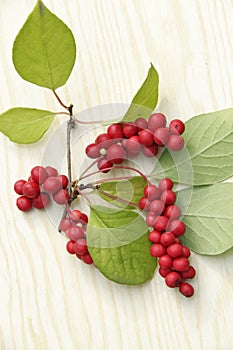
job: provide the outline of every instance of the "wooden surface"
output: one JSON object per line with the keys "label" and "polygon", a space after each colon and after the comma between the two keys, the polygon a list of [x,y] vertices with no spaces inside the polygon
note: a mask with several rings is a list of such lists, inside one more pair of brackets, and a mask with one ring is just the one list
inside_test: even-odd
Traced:
{"label": "wooden surface", "polygon": [[[51,135],[62,122],[61,116],[53,124],[52,128],[39,143],[29,146],[19,146],[10,142],[6,137],[0,135],[1,181],[0,266],[0,350],[64,350],[86,349],[101,350],[178,350],[230,350],[233,346],[233,254],[232,250],[221,256],[210,257],[193,254],[191,261],[197,267],[198,275],[194,282],[196,294],[191,300],[186,299],[173,290],[169,290],[157,272],[151,282],[138,287],[117,285],[105,279],[98,271],[83,264],[66,253],[65,248],[66,239],[57,233],[56,229],[44,212],[21,214],[15,207],[16,196],[13,191],[13,183],[19,178],[27,178],[32,167],[40,163]],[[188,118],[199,113],[233,107],[233,65],[233,2],[229,0],[161,0],[44,0],[45,4],[69,25],[75,35],[78,51],[76,64],[67,85],[58,91],[66,103],[73,102],[78,112],[99,104],[129,102],[146,75],[150,62],[154,63],[160,73],[160,96],[158,109],[171,117]],[[31,0],[0,0],[0,46],[1,50],[0,69],[0,112],[14,106],[28,106],[56,110],[60,109],[50,91],[37,87],[22,80],[15,71],[11,59],[11,51],[13,40],[35,3]],[[82,153],[75,152],[75,162],[81,162]],[[95,132],[91,131],[87,138],[93,140]]]}

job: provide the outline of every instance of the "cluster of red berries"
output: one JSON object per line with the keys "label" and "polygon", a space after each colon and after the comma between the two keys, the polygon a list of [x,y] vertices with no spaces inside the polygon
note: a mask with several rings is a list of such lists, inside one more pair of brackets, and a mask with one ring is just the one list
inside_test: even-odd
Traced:
{"label": "cluster of red berries", "polygon": [[18,180],[14,185],[14,189],[17,194],[20,195],[17,199],[16,202],[17,207],[22,211],[29,211],[31,208],[42,209],[46,207],[50,204],[51,200],[51,196],[56,203],[62,205],[66,204],[69,199],[69,195],[66,189],[68,185],[68,178],[64,175],[59,175],[56,169],[50,166],[44,167],[40,166],[36,166],[31,170],[31,174],[27,181],[25,180]]}
{"label": "cluster of red berries", "polygon": [[141,150],[146,157],[154,157],[158,152],[158,148],[166,146],[172,151],[180,151],[184,146],[184,140],[180,135],[185,131],[185,124],[180,120],[176,119],[171,121],[168,128],[166,127],[167,121],[165,115],[158,113],[154,113],[149,117],[148,121],[142,118],[135,119],[135,122],[119,123],[110,125],[107,130],[107,133],[102,133],[96,138],[95,143],[89,144],[86,148],[86,152],[87,156],[94,159],[98,159],[98,169],[107,173],[114,164],[121,164],[127,157],[131,158],[137,155]]}
{"label": "cluster of red berries", "polygon": [[73,210],[68,213],[67,217],[62,219],[59,227],[60,231],[64,231],[69,240],[67,243],[66,248],[69,253],[73,255],[74,254],[85,263],[91,265],[93,261],[91,256],[88,251],[86,240],[86,229],[88,221],[87,215],[78,210]]}
{"label": "cluster of red berries", "polygon": [[149,183],[144,190],[144,197],[140,199],[139,205],[142,210],[147,211],[146,220],[147,225],[153,228],[148,237],[149,240],[153,243],[150,249],[150,253],[153,257],[158,258],[159,268],[160,275],[165,278],[166,285],[172,288],[179,287],[179,291],[186,297],[191,297],[194,293],[194,289],[190,284],[185,282],[186,279],[192,279],[195,275],[195,269],[191,266],[188,259],[190,255],[190,251],[188,247],[183,245],[179,238],[181,236],[186,232],[186,225],[180,220],[181,212],[179,206],[175,205],[176,195],[172,190],[173,186],[173,182],[169,178],[164,178],[159,182],[158,187]]}

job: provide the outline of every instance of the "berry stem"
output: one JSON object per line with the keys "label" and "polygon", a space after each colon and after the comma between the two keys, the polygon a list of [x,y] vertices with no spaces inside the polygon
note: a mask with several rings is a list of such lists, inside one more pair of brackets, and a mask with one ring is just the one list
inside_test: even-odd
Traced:
{"label": "berry stem", "polygon": [[63,103],[58,95],[54,89],[52,89],[52,91],[55,96],[57,100],[61,106],[69,111],[69,107],[67,106]]}
{"label": "berry stem", "polygon": [[82,121],[78,119],[75,117],[74,118],[75,122],[81,124],[87,125],[94,124],[101,124],[106,123],[106,121],[104,122],[103,120],[87,121]]}
{"label": "berry stem", "polygon": [[103,195],[107,197],[122,203],[125,204],[133,206],[137,208],[138,208],[140,207],[136,204],[132,202],[128,201],[116,196],[112,195],[109,193],[104,191],[99,188],[96,190]]}
{"label": "berry stem", "polygon": [[131,176],[124,176],[120,177],[114,177],[105,179],[101,179],[94,182],[96,184],[100,184],[112,181],[125,180],[131,179],[133,177]]}
{"label": "berry stem", "polygon": [[77,190],[80,195],[83,196],[84,200],[85,198],[89,204],[92,204],[90,200],[86,194],[85,195],[81,189],[80,191],[80,189],[77,185]]}
{"label": "berry stem", "polygon": [[93,167],[97,162],[98,164],[98,161],[103,157],[100,157],[96,159],[81,173],[82,174],[78,177],[80,178],[76,181],[80,181],[87,172],[87,171]]}

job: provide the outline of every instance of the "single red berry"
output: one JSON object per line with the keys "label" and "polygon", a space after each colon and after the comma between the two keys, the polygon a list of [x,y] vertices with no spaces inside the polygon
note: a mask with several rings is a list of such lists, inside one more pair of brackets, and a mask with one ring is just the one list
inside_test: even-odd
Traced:
{"label": "single red berry", "polygon": [[168,287],[173,288],[177,287],[178,286],[179,286],[182,281],[182,277],[181,276],[178,272],[173,271],[169,273],[168,273],[165,278],[165,281]]}
{"label": "single red berry", "polygon": [[188,283],[181,283],[179,287],[179,289],[180,293],[187,297],[192,297],[194,293],[194,288]]}
{"label": "single red berry", "polygon": [[113,166],[112,162],[108,161],[106,158],[102,158],[100,159],[99,160],[97,166],[100,171],[104,173],[106,173],[110,171],[112,169],[109,169]]}
{"label": "single red berry", "polygon": [[163,256],[159,257],[158,263],[159,261],[159,265],[163,268],[170,268],[172,265],[173,260],[169,255],[165,254],[166,255],[161,255]]}
{"label": "single red berry", "polygon": [[154,140],[153,135],[151,131],[147,129],[143,129],[145,130],[141,130],[138,134],[140,143],[145,146],[147,147],[153,144],[154,142]]}
{"label": "single red berry", "polygon": [[24,180],[19,179],[21,180],[16,181],[14,185],[14,191],[19,195],[23,195],[23,188],[26,183],[28,182]]}
{"label": "single red berry", "polygon": [[84,237],[84,231],[81,227],[77,226],[72,226],[74,227],[68,227],[68,228],[65,232],[67,237],[71,240],[76,241],[79,239]]}
{"label": "single red berry", "polygon": [[167,247],[168,246],[169,246],[174,243],[175,237],[173,233],[171,232],[165,232],[161,235],[160,242],[160,243]]}
{"label": "single red berry", "polygon": [[112,139],[111,135],[110,135],[107,133],[103,133],[101,134],[96,138],[95,143],[98,144],[99,144],[100,149],[102,148],[106,148],[106,149],[113,143],[113,139]]}
{"label": "single red berry", "polygon": [[184,132],[185,128],[185,124],[182,121],[178,119],[175,119],[170,122],[169,129],[170,133],[175,134],[180,134],[180,135]]}
{"label": "single red berry", "polygon": [[52,194],[56,192],[61,188],[62,188],[61,182],[58,177],[49,177],[44,181],[43,186],[43,190],[48,193]]}
{"label": "single red berry", "polygon": [[189,248],[187,246],[183,246],[182,250],[183,248],[183,256],[186,258],[190,257],[191,253]]}
{"label": "single red berry", "polygon": [[164,216],[158,216],[155,221],[154,226],[154,227],[156,230],[162,232],[160,231],[165,231],[167,227],[168,223],[168,219]]}
{"label": "single red berry", "polygon": [[160,195],[160,191],[159,190],[155,185],[149,185],[151,184],[147,185],[144,189],[144,193],[145,197],[146,197],[151,201],[158,199]]}
{"label": "single red berry", "polygon": [[186,271],[188,270],[190,265],[188,259],[182,256],[178,257],[173,260],[173,268],[177,271],[181,272]]}
{"label": "single red berry", "polygon": [[181,274],[182,278],[185,279],[190,279],[194,278],[194,277],[196,273],[195,268],[194,270],[193,266],[190,266],[188,270],[187,271],[183,271]]}
{"label": "single red berry", "polygon": [[126,145],[125,147],[127,150],[128,154],[134,153],[132,154],[138,154],[141,148],[141,146],[140,141],[138,136],[132,136],[128,139],[124,141],[126,141]]}
{"label": "single red berry", "polygon": [[172,151],[178,151],[182,149],[183,149],[184,145],[184,139],[179,135],[177,135],[171,134],[167,142],[167,147]]}
{"label": "single red berry", "polygon": [[158,151],[158,145],[156,144],[152,144],[152,145],[145,147],[143,147],[143,153],[146,157],[151,158],[157,155]]}
{"label": "single red berry", "polygon": [[38,166],[34,167],[31,171],[31,176],[34,181],[40,184],[44,184],[43,183],[48,176],[48,175],[45,168],[41,166]]}
{"label": "single red berry", "polygon": [[68,185],[69,181],[67,176],[65,175],[60,175],[56,178],[58,178],[61,184],[61,187],[64,189],[66,189]]}
{"label": "single red berry", "polygon": [[51,200],[49,195],[46,193],[40,193],[37,197],[32,199],[32,206],[37,209],[42,209],[46,207],[50,204]]}
{"label": "single red berry", "polygon": [[161,113],[155,113],[151,115],[148,120],[148,126],[149,130],[153,132],[159,128],[162,128],[166,126],[166,116]]}
{"label": "single red berry", "polygon": [[93,260],[90,254],[88,253],[86,254],[81,256],[81,260],[85,263],[89,265],[91,265],[93,262]]}
{"label": "single red berry", "polygon": [[60,230],[64,232],[70,227],[72,226],[71,221],[67,218],[63,218],[60,223],[59,227],[59,231]]}
{"label": "single red berry", "polygon": [[141,198],[139,202],[139,206],[141,210],[147,211],[149,210],[150,202],[147,197],[142,197],[144,198]]}
{"label": "single red berry", "polygon": [[17,198],[16,203],[17,206],[19,210],[24,211],[29,211],[32,207],[32,203],[31,199],[25,196],[21,196]]}
{"label": "single red berry", "polygon": [[106,155],[107,160],[112,162],[114,164],[118,164],[122,163],[125,158],[126,158],[126,153],[124,149],[121,145],[117,144],[112,144],[108,149]]}
{"label": "single red berry", "polygon": [[67,203],[69,199],[69,195],[67,191],[67,190],[62,189],[57,192],[53,194],[53,199],[57,204],[62,205],[63,205]]}
{"label": "single red berry", "polygon": [[55,168],[50,166],[46,166],[45,169],[48,175],[48,177],[56,177],[58,174],[57,168],[56,170]]}
{"label": "single red berry", "polygon": [[149,227],[154,227],[154,225],[157,219],[157,215],[152,212],[149,211],[146,216],[146,222]]}
{"label": "single red berry", "polygon": [[78,222],[80,219],[82,214],[81,211],[77,210],[74,210],[70,212],[69,215],[70,219],[76,222]]}
{"label": "single red berry", "polygon": [[157,129],[154,133],[154,141],[157,145],[161,146],[165,146],[166,145],[169,138],[170,132],[169,134],[169,129],[167,128],[161,128]]}
{"label": "single red berry", "polygon": [[161,180],[158,185],[159,190],[162,192],[166,190],[171,190],[173,188],[173,184],[172,180],[168,178],[165,178]]}
{"label": "single red berry", "polygon": [[94,143],[90,144],[86,147],[85,152],[88,157],[94,159],[98,158],[100,154],[100,149],[99,145],[98,145]]}
{"label": "single red berry", "polygon": [[169,227],[169,231],[173,232],[176,237],[182,236],[185,232],[186,231],[186,227],[184,223],[182,221],[178,220],[174,220],[170,222]]}
{"label": "single red berry", "polygon": [[148,124],[146,120],[143,118],[137,118],[135,121],[135,123],[139,130],[147,129]]}
{"label": "single red berry", "polygon": [[181,216],[181,212],[180,208],[176,205],[169,205],[165,210],[164,212],[164,216],[170,219],[170,220],[174,220],[179,218]]}
{"label": "single red berry", "polygon": [[172,273],[172,269],[170,268],[164,268],[160,267],[159,270],[159,274],[163,277],[165,278],[171,271]]}
{"label": "single red berry", "polygon": [[160,197],[160,200],[164,202],[163,203],[167,206],[173,204],[176,200],[176,194],[171,190],[166,190],[164,191],[163,191]]}
{"label": "single red berry", "polygon": [[122,126],[122,130],[123,134],[126,138],[130,138],[132,136],[136,135],[138,130],[138,127],[134,124],[136,123],[124,123]]}
{"label": "single red berry", "polygon": [[120,124],[113,124],[108,127],[107,132],[113,139],[119,139],[123,138],[123,134],[122,129]]}
{"label": "single red berry", "polygon": [[158,216],[163,212],[164,208],[164,203],[160,200],[153,200],[150,204],[149,210]]}
{"label": "single red berry", "polygon": [[76,254],[79,255],[84,255],[88,253],[88,247],[87,249],[86,239],[84,238],[80,238],[82,239],[78,239],[74,244],[74,249]]}
{"label": "single red berry", "polygon": [[178,243],[175,243],[168,246],[167,250],[167,254],[171,256],[172,258],[176,258],[182,255],[183,253],[182,245]]}
{"label": "single red berry", "polygon": [[85,224],[89,223],[88,222],[88,216],[86,214],[82,213],[80,219],[81,222]]}
{"label": "single red berry", "polygon": [[68,241],[66,245],[66,250],[67,248],[68,253],[73,254],[75,254],[74,245],[74,241],[70,240],[71,241]]}
{"label": "single red berry", "polygon": [[152,244],[150,248],[150,253],[152,257],[159,257],[163,256],[166,252],[166,248],[162,245],[158,243],[154,243],[156,244]]}
{"label": "single red berry", "polygon": [[148,238],[151,242],[156,243],[160,243],[160,241],[161,233],[157,231],[153,230],[155,231],[151,231],[148,236]]}
{"label": "single red berry", "polygon": [[28,197],[30,198],[34,198],[37,197],[40,192],[39,184],[34,181],[29,181],[31,182],[27,182],[23,187],[23,194]]}

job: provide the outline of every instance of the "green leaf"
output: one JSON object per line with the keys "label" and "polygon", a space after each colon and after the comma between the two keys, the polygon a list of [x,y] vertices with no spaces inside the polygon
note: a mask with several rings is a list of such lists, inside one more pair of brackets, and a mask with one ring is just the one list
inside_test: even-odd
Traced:
{"label": "green leaf", "polygon": [[91,211],[90,218],[87,230],[87,242],[89,251],[93,259],[95,266],[109,279],[122,284],[141,284],[152,278],[157,263],[155,259],[150,256],[150,248],[151,244],[148,239],[148,228],[143,218],[138,214],[132,211],[126,210],[114,210],[106,207],[98,206],[92,206]]}
{"label": "green leaf", "polygon": [[[101,190],[111,195],[122,199],[126,202],[130,202],[138,204],[140,199],[144,196],[144,189],[147,184],[147,182],[144,178],[140,176],[136,176],[129,179],[130,180],[112,181],[107,182],[101,184],[100,189]],[[108,197],[99,191],[97,189],[97,193],[105,200],[118,207],[123,207],[127,209],[135,209],[135,207],[131,205],[127,205],[127,203],[122,203],[118,201]]]}
{"label": "green leaf", "polygon": [[[233,246],[233,183],[222,183],[209,186],[199,187],[195,187],[193,193],[190,205],[184,217],[184,222],[187,227],[185,235],[181,237],[182,242],[188,246],[192,250],[200,254],[211,255],[221,254]],[[179,192],[179,204],[182,208],[187,206],[187,198],[186,193],[189,189],[186,189]]]}
{"label": "green leaf", "polygon": [[14,108],[7,111],[0,115],[0,131],[8,137],[11,141],[22,144],[26,144],[33,143],[39,140],[44,134],[50,126],[52,122],[55,115],[53,112],[42,110],[27,108],[22,108]]}
{"label": "green leaf", "polygon": [[170,153],[166,150],[161,156],[152,173],[152,177],[171,177],[175,182],[179,182],[182,177],[182,183],[196,186],[212,184],[222,181],[230,177],[233,173],[233,108],[206,114],[200,115],[192,118],[186,122],[186,130],[184,134],[185,143],[187,148],[179,152],[172,152]]}
{"label": "green leaf", "polygon": [[13,62],[17,71],[22,78],[37,85],[51,89],[55,89],[65,84],[71,72],[75,62],[76,50],[75,41],[72,33],[70,29],[44,5],[42,1],[38,1],[35,7],[18,34],[13,45]]}
{"label": "green leaf", "polygon": [[131,122],[135,120],[139,117],[148,118],[151,113],[157,105],[158,97],[158,93],[159,77],[157,72],[152,63],[148,73],[148,74],[144,82],[134,97],[129,108],[124,117],[122,121],[127,122]]}

